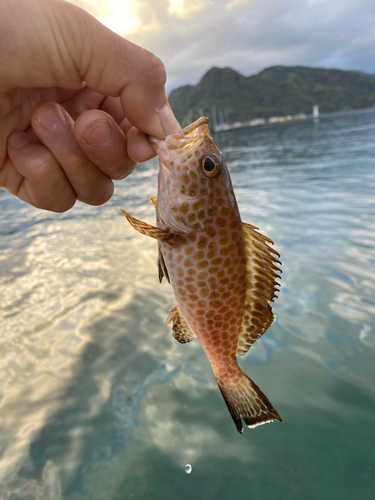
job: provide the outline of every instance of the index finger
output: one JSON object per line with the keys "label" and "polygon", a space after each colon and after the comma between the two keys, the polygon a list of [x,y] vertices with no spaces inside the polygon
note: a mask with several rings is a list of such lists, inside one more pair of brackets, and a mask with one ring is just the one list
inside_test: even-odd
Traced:
{"label": "index finger", "polygon": [[63,28],[68,31],[64,34],[65,42],[74,58],[75,65],[88,87],[101,94],[120,98],[124,114],[131,124],[144,133],[163,139],[166,135],[180,131],[180,127],[168,103],[165,91],[166,73],[164,65],[159,58],[147,50],[117,35],[101,24],[95,19],[88,15],[83,17],[88,26],[82,38],[82,26],[77,29],[76,23],[66,23]]}

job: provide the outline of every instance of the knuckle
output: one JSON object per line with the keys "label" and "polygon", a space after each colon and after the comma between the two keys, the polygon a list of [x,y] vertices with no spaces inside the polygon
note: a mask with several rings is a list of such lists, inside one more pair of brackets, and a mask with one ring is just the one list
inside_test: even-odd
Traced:
{"label": "knuckle", "polygon": [[58,213],[62,213],[67,211],[73,207],[76,201],[76,195],[74,191],[60,171],[60,168],[51,152],[45,148],[38,151],[38,155],[28,157],[25,161],[25,177],[30,187],[30,196],[35,207],[41,209]]}
{"label": "knuckle", "polygon": [[152,56],[149,67],[148,74],[148,78],[151,84],[157,88],[164,87],[167,79],[166,69],[161,59],[154,55]]}
{"label": "knuckle", "polygon": [[[85,61],[84,57],[90,56],[91,51],[84,39],[84,34],[93,31],[92,19],[85,11],[70,3],[66,2],[60,2],[58,6],[52,14],[54,23],[58,28],[53,31],[55,39],[55,49],[51,56],[53,67],[57,66],[57,71],[60,79],[66,82],[65,84],[66,88],[72,88],[72,82],[74,87],[81,85],[82,81],[81,69]],[[77,46],[81,49],[77,51]]]}
{"label": "knuckle", "polygon": [[38,149],[38,154],[31,155],[24,159],[26,171],[32,176],[42,179],[49,176],[51,171],[56,165],[56,161],[54,157],[50,151],[46,148],[42,148]]}

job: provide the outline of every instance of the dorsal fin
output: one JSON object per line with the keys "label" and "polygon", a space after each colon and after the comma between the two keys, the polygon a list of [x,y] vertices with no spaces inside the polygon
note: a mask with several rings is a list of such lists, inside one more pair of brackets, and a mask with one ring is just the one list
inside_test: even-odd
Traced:
{"label": "dorsal fin", "polygon": [[280,256],[269,244],[273,244],[272,240],[256,231],[256,227],[249,224],[243,223],[243,234],[246,256],[246,296],[243,319],[239,334],[237,351],[237,355],[244,355],[255,341],[260,338],[274,321],[274,315],[269,303],[276,297],[275,292],[279,290],[275,287],[280,285],[275,280],[280,277],[276,271],[281,271],[274,263],[282,264],[274,255]]}
{"label": "dorsal fin", "polygon": [[183,315],[179,311],[177,305],[170,310],[170,314],[164,324],[168,324],[173,321],[173,335],[176,340],[182,344],[190,342],[196,338],[196,336],[186,321]]}

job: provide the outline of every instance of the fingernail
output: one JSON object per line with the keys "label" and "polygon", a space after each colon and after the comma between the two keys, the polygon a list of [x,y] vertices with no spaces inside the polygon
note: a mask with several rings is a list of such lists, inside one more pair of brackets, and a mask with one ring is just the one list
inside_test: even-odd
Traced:
{"label": "fingernail", "polygon": [[21,148],[32,141],[32,139],[28,134],[21,132],[17,133],[13,133],[9,138],[8,142],[12,148],[16,149],[20,149]]}
{"label": "fingernail", "polygon": [[93,148],[98,149],[104,149],[108,147],[112,142],[113,138],[113,134],[112,129],[110,123],[106,120],[100,119],[92,122],[86,130],[83,136],[83,141]]}
{"label": "fingernail", "polygon": [[50,132],[54,133],[58,133],[63,131],[67,123],[64,115],[58,105],[50,104],[46,104],[40,109],[37,120],[44,129]]}
{"label": "fingernail", "polygon": [[168,103],[159,111],[161,124],[165,134],[168,135],[172,134],[177,133],[181,130],[181,127],[174,115],[173,112]]}

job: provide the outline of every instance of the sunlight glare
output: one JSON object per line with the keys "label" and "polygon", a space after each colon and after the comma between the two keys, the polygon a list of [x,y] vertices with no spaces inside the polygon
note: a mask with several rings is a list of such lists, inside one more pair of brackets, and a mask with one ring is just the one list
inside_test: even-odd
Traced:
{"label": "sunlight glare", "polygon": [[107,0],[103,6],[103,14],[99,18],[100,22],[118,34],[131,33],[135,32],[140,26],[140,22],[136,14],[136,2],[127,0]]}

